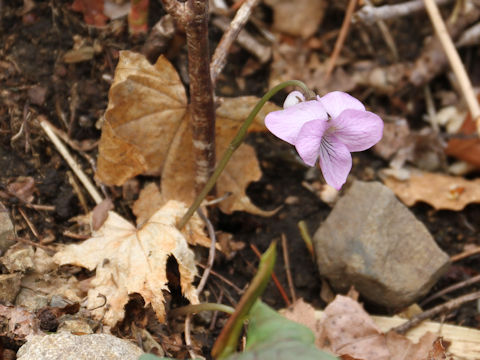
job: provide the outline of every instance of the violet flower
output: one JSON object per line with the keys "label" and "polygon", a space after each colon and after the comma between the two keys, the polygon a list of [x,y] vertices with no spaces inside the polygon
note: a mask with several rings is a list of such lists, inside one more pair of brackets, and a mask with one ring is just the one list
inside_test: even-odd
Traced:
{"label": "violet flower", "polygon": [[352,166],[351,152],[363,151],[373,146],[381,139],[383,132],[383,122],[380,117],[373,113],[365,110],[364,106],[360,101],[346,93],[337,91],[329,93],[314,100],[306,101],[302,93],[295,90],[286,97],[283,110],[269,113],[265,119],[266,127],[275,135],[281,139],[295,146],[298,153],[305,163],[310,166],[315,166],[317,159],[326,182],[330,185],[339,190],[345,182]]}

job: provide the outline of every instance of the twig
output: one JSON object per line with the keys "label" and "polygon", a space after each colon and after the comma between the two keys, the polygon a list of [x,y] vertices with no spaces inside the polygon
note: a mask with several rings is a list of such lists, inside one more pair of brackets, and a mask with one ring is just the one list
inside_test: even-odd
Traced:
{"label": "twig", "polygon": [[[238,294],[242,294],[244,291],[234,284],[229,280],[220,274],[216,272],[213,270],[211,270],[210,273],[215,276],[228,285],[234,289]],[[199,263],[198,266],[199,266],[205,269],[207,267]]]}
{"label": "twig", "polygon": [[209,275],[213,266],[214,261],[215,257],[216,241],[216,237],[214,229],[212,224],[209,220],[204,214],[200,207],[199,209],[198,207],[197,212],[201,219],[205,222],[211,242],[209,252],[207,264],[202,275],[202,277],[197,288],[197,295],[200,295],[207,281]]}
{"label": "twig", "polygon": [[[371,25],[380,20],[387,20],[404,16],[423,10],[425,6],[423,0],[415,0],[393,5],[385,5],[378,7],[368,5],[364,6],[354,14],[353,18],[354,22],[359,20],[366,24]],[[436,0],[437,5],[443,5],[453,1],[454,0]]]}
{"label": "twig", "polygon": [[95,202],[97,205],[103,201],[102,197],[88,178],[83,172],[80,166],[76,162],[70,154],[64,145],[51,129],[47,120],[41,118],[40,124],[49,138],[66,161],[76,175],[85,187],[87,191]]}
{"label": "twig", "polygon": [[246,0],[238,10],[228,29],[223,35],[215,51],[210,64],[210,68],[212,84],[215,84],[218,76],[220,74],[226,63],[226,59],[229,49],[248,20],[252,12],[252,9],[258,4],[259,0]]}
{"label": "twig", "polygon": [[340,31],[340,32],[331,55],[325,72],[325,78],[324,80],[326,84],[330,78],[332,72],[335,67],[337,60],[346,38],[351,23],[351,19],[356,5],[358,0],[349,0],[348,6],[345,15]]}
{"label": "twig", "polygon": [[480,106],[473,90],[472,85],[458,53],[450,36],[436,4],[434,0],[424,0],[426,8],[435,30],[447,57],[452,69],[458,80],[462,94],[467,104],[473,120],[476,122],[477,127],[477,131],[480,135]]}
{"label": "twig", "polygon": [[[279,281],[277,277],[274,272],[272,272],[271,277],[280,293],[280,294],[284,301],[287,307],[291,305],[291,303],[285,291],[285,290]],[[254,244],[250,244],[250,246],[256,255],[260,258],[262,256],[259,250]]]}
{"label": "twig", "polygon": [[445,303],[423,312],[413,317],[408,321],[392,329],[394,331],[400,334],[405,334],[407,331],[416,326],[424,320],[428,319],[441,313],[447,312],[459,307],[465,303],[476,300],[480,298],[480,291],[479,291],[456,298]]}
{"label": "twig", "polygon": [[192,125],[193,145],[195,168],[195,190],[198,194],[204,187],[212,173],[215,166],[215,116],[213,90],[209,66],[208,15],[208,0],[189,0],[182,2],[175,0],[161,0],[165,8],[173,17],[178,22],[185,28],[188,53],[188,66]]}
{"label": "twig", "polygon": [[81,190],[80,186],[75,179],[74,175],[69,171],[67,171],[67,174],[69,182],[78,198],[81,206],[85,214],[89,214],[89,209],[84,195]]}
{"label": "twig", "polygon": [[289,286],[290,294],[291,297],[293,302],[296,302],[297,299],[296,296],[293,282],[292,277],[290,265],[289,256],[286,237],[282,232],[281,236],[284,262],[287,278],[287,281]]}
{"label": "twig", "polygon": [[196,353],[194,351],[192,345],[190,329],[191,319],[191,315],[187,315],[185,319],[184,325],[185,327],[184,331],[185,335],[185,343],[187,347],[191,359],[197,359],[198,357]]}
{"label": "twig", "polygon": [[[375,21],[377,22],[376,23],[379,28],[384,40],[391,52],[395,62],[397,62],[399,57],[398,55],[398,51],[393,37],[390,32],[384,20],[379,19]],[[368,6],[372,6],[372,2],[369,0],[364,0],[364,1]]]}
{"label": "twig", "polygon": [[51,248],[45,245],[38,243],[32,241],[24,238],[19,237],[15,237],[15,240],[32,246],[40,248],[44,250],[49,254],[52,255],[56,251]]}
{"label": "twig", "polygon": [[[236,40],[239,45],[246,50],[252,54],[263,64],[269,61],[271,57],[272,53],[271,46],[266,46],[257,41],[254,37],[244,30],[239,32]],[[226,32],[229,28],[229,21],[224,17],[219,16],[214,18],[212,24]]]}
{"label": "twig", "polygon": [[455,262],[463,259],[480,253],[480,247],[474,247],[476,248],[451,256],[451,259],[450,257],[451,262]]}
{"label": "twig", "polygon": [[478,275],[473,277],[443,289],[424,300],[419,304],[423,307],[426,304],[450,292],[469,286],[478,282],[480,282],[480,275]]}
{"label": "twig", "polygon": [[40,237],[39,236],[38,232],[32,222],[30,221],[25,213],[22,208],[19,207],[18,210],[23,218],[27,225],[30,229],[33,235],[39,240]]}

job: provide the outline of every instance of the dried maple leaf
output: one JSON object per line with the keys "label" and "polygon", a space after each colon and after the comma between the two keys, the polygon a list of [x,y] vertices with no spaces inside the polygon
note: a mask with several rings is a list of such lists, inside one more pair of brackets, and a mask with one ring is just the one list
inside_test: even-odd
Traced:
{"label": "dried maple leaf", "polygon": [[480,179],[472,180],[467,180],[462,177],[456,177],[438,173],[420,172],[414,172],[407,181],[400,181],[390,177],[383,179],[384,184],[390,188],[400,199],[404,203],[408,206],[412,206],[418,202],[425,202],[429,204],[438,211],[443,209],[458,211],[462,210],[465,206],[471,203],[480,203]]}
{"label": "dried maple leaf", "polygon": [[97,319],[102,319],[105,324],[113,326],[124,317],[124,307],[128,301],[130,294],[137,293],[141,295],[147,305],[151,304],[159,320],[163,322],[165,318],[164,297],[162,291],[168,290],[166,268],[167,260],[170,256],[174,256],[178,264],[183,295],[193,303],[198,303],[196,291],[192,283],[197,272],[194,261],[194,254],[188,247],[187,242],[194,244],[209,242],[202,231],[203,225],[198,216],[193,217],[182,232],[176,229],[175,224],[186,211],[184,204],[176,201],[170,201],[154,214],[142,227],[138,229],[114,212],[110,212],[106,221],[93,237],[80,244],[68,245],[54,256],[55,261],[61,265],[72,264],[92,270],[97,269],[88,294],[88,305]]}
{"label": "dried maple leaf", "polygon": [[[195,176],[193,158],[193,144],[190,126],[190,113],[187,108],[187,101],[185,91],[178,75],[173,67],[164,57],[160,57],[155,65],[151,65],[142,55],[123,50],[115,75],[114,82],[110,90],[108,107],[100,141],[97,177],[108,185],[121,185],[127,180],[139,174],[162,175],[161,193],[164,202],[172,198],[189,204],[193,199],[193,180]],[[219,205],[225,213],[241,210],[268,216],[273,212],[263,211],[252,204],[244,191],[250,182],[259,180],[261,173],[259,165],[253,150],[249,145],[242,144],[226,167],[217,184],[219,195],[229,192],[233,195]],[[237,130],[258,100],[256,97],[225,98],[216,112],[216,149],[218,156],[222,155],[235,135]],[[264,131],[263,119],[268,112],[278,109],[274,104],[267,104],[258,114],[249,131]]]}

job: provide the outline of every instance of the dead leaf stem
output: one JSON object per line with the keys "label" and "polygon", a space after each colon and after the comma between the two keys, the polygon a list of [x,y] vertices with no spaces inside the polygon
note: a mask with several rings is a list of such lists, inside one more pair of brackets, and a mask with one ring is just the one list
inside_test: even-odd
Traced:
{"label": "dead leaf stem", "polygon": [[177,228],[181,230],[183,228],[207,195],[214,186],[218,178],[222,172],[235,151],[241,144],[245,138],[249,127],[252,123],[258,113],[268,100],[278,92],[288,86],[298,86],[305,92],[306,98],[312,97],[312,92],[303,82],[296,80],[290,80],[281,83],[270,90],[260,99],[240,128],[234,138],[229,145],[223,156],[202,190],[200,192],[186,213],[178,223]]}
{"label": "dead leaf stem", "polygon": [[446,302],[446,303],[438,305],[433,308],[423,312],[413,317],[408,321],[399,326],[392,329],[394,331],[400,334],[405,334],[407,331],[421,323],[423,321],[441,313],[449,312],[454,309],[459,307],[465,303],[476,300],[480,299],[480,290],[479,291],[464,295]]}
{"label": "dead leaf stem", "polygon": [[446,26],[442,18],[439,10],[434,0],[424,0],[426,8],[434,28],[446,55],[452,69],[456,76],[463,96],[473,119],[476,123],[477,127],[477,131],[480,135],[480,106],[475,95],[471,82],[450,35]]}
{"label": "dead leaf stem", "polygon": [[199,193],[212,173],[215,166],[215,114],[212,83],[210,75],[209,60],[208,25],[208,0],[188,0],[185,4],[172,0],[161,0],[165,8],[174,18],[178,22],[185,28],[188,53],[188,63],[190,87],[190,98],[192,118],[193,146],[193,156],[195,164],[195,191]]}
{"label": "dead leaf stem", "polygon": [[215,84],[217,78],[226,64],[226,57],[231,46],[248,20],[252,12],[252,9],[258,4],[259,0],[247,0],[241,5],[234,18],[231,22],[227,31],[225,32],[215,50],[210,66],[210,68],[212,83]]}

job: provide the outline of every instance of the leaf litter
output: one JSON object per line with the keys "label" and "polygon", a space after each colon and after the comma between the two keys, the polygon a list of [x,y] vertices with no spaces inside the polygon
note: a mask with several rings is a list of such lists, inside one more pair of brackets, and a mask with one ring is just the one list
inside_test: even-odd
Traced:
{"label": "leaf litter", "polygon": [[[190,118],[185,91],[175,68],[161,55],[155,65],[151,65],[143,55],[122,50],[109,95],[109,103],[105,116],[99,148],[98,167],[96,175],[101,181],[109,185],[122,185],[129,179],[139,174],[154,175],[161,175],[160,195],[163,203],[169,200],[177,200],[189,204],[194,200],[194,175],[193,148]],[[262,174],[254,150],[250,145],[242,144],[234,154],[217,183],[217,190],[219,195],[231,193],[229,197],[219,205],[221,210],[228,214],[239,210],[270,217],[275,211],[265,211],[255,206],[246,194],[246,188],[251,182],[260,180]],[[224,153],[239,128],[259,99],[252,96],[233,98],[222,98],[216,113],[216,151],[219,157]],[[269,102],[259,113],[249,131],[265,131],[263,120],[268,112],[279,109]]]}
{"label": "leaf litter", "polygon": [[146,305],[151,304],[160,322],[165,322],[165,312],[163,291],[168,290],[166,265],[169,256],[174,256],[178,264],[183,295],[192,303],[198,303],[198,297],[193,282],[197,273],[193,251],[188,247],[188,243],[195,245],[209,245],[209,240],[203,232],[203,224],[197,216],[193,217],[182,232],[176,229],[176,222],[185,214],[186,208],[181,202],[169,201],[138,229],[115,212],[110,211],[107,219],[91,238],[80,244],[68,245],[54,255],[54,259],[59,265],[72,264],[96,271],[91,283],[91,288],[88,292],[87,307],[92,310],[93,316],[112,327],[124,318],[126,305],[130,295],[136,293],[142,296]]}

